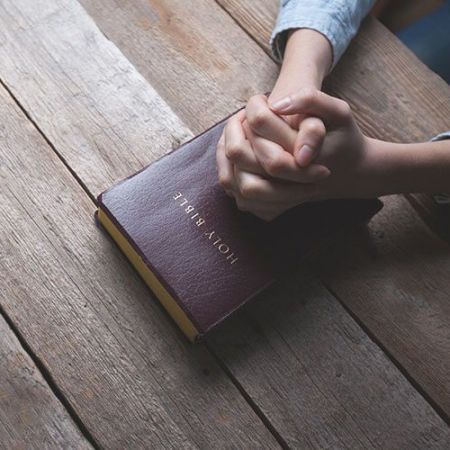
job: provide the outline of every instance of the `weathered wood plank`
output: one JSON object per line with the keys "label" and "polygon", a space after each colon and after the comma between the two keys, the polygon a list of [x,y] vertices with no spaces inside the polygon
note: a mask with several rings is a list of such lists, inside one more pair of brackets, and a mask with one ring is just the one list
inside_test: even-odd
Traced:
{"label": "weathered wood plank", "polygon": [[444,449],[450,445],[450,431],[445,423],[437,418],[437,414],[404,378],[378,347],[374,344],[327,290],[310,276],[306,267],[302,266],[293,274],[286,277],[245,308],[246,315],[235,316],[211,337],[214,350],[224,361],[258,406],[281,434],[290,447],[304,449],[308,448],[409,449],[435,448]]}
{"label": "weathered wood plank", "polygon": [[264,49],[267,54],[271,55],[271,51],[269,43],[271,33],[279,8],[280,2],[276,0],[253,0],[250,5],[240,0],[214,0],[224,8],[245,31]]}
{"label": "weathered wood plank", "polygon": [[[0,271],[7,281],[0,294],[1,303],[34,352],[48,369],[55,382],[99,445],[106,448],[277,448],[275,440],[204,346],[191,346],[176,328],[110,240],[95,226],[93,218],[94,205],[54,152],[20,112],[3,87],[0,91],[0,120],[2,136],[0,152],[2,186],[0,201],[2,206],[0,244],[5,257],[0,260]],[[106,102],[104,108],[89,97],[93,105],[84,119],[107,113],[107,107],[115,106]],[[83,18],[83,10],[73,10],[75,2],[69,2],[63,11],[70,12],[78,25]],[[69,117],[70,111],[59,109],[54,123],[49,114],[47,125],[55,126],[57,120]],[[116,67],[118,73],[116,98],[125,101],[120,94],[120,75],[124,69],[124,62]],[[72,110],[76,101],[67,100],[73,118],[83,116],[83,108]],[[62,12],[45,18],[45,29],[52,20],[61,21],[64,17]],[[99,52],[97,61],[106,68],[112,62]],[[88,28],[79,31],[94,43],[97,38]],[[78,130],[77,122],[73,120],[62,130]],[[168,126],[180,123],[166,112]],[[69,33],[54,41],[58,47],[72,30],[68,21]],[[171,134],[161,126],[160,136]],[[64,72],[54,71],[55,76],[62,77]],[[161,118],[165,110],[163,105],[158,114]],[[52,58],[58,59],[60,55],[52,51]],[[82,82],[72,74],[73,83]],[[118,139],[116,151],[123,145]],[[156,132],[152,143],[156,147]],[[91,164],[97,163],[93,154]],[[37,45],[45,46],[45,39]],[[95,166],[88,166],[95,173]]]}
{"label": "weathered wood plank", "polygon": [[[130,146],[138,160],[155,158],[159,152],[164,151],[166,143],[159,135],[170,132],[172,125],[161,121],[160,129],[145,130],[152,117],[162,115],[157,109],[151,111],[148,105],[138,106],[140,114],[133,117],[133,135],[129,134],[130,120],[119,120],[120,106],[125,108],[125,118],[133,103],[129,93],[141,89],[144,100],[151,90],[129,67],[126,71],[128,77],[110,76],[109,85],[103,87],[105,93],[116,92],[119,80],[120,96],[105,99],[97,94],[96,73],[105,66],[110,67],[103,59],[112,51],[85,21],[82,10],[74,10],[71,2],[64,2],[65,10],[56,9],[41,16],[32,9],[16,9],[14,17],[22,23],[22,30],[1,54],[6,59],[0,68],[0,75],[91,192],[116,174],[130,168],[115,167],[115,163],[125,166],[130,156],[120,150]],[[261,356],[255,367],[246,366],[246,355],[241,352],[243,331],[258,319],[258,304],[251,319],[238,318],[243,321],[220,334],[222,342],[211,344],[215,353],[226,360],[241,386],[248,391],[257,407],[262,407],[269,421],[273,421],[282,437],[289,443],[304,442],[316,449],[323,443],[351,442],[356,445],[370,444],[375,435],[371,428],[386,433],[391,443],[429,443],[432,438],[427,437],[431,429],[437,446],[448,441],[444,424],[375,346],[361,332],[349,317],[322,289],[320,293],[321,301],[311,303],[314,315],[336,318],[336,331],[322,336],[325,348],[333,348],[336,337],[351,334],[346,347],[331,353],[326,361],[331,367],[348,366],[348,379],[359,379],[363,370],[350,363],[354,357],[375,375],[357,392],[371,392],[375,399],[369,404],[356,396],[352,403],[353,411],[347,410],[335,399],[335,393],[323,384],[330,382],[322,375],[324,361],[312,366],[302,385],[305,389],[315,384],[314,394],[321,400],[313,406],[317,421],[301,421],[306,409],[294,408],[285,398],[290,395],[294,400],[299,394],[299,387],[290,381],[286,384],[285,370],[278,368],[275,362],[282,361],[281,367],[295,373],[298,366],[297,359],[291,357],[292,350],[300,361],[304,352],[313,358],[315,343],[309,349],[293,349],[281,339],[274,349],[271,342],[259,340],[257,331],[251,338],[256,341],[252,354]],[[153,339],[167,340],[166,322],[156,315],[161,324],[155,324],[153,309],[137,293],[143,288],[129,272],[128,265],[121,270],[114,261],[110,270],[118,275],[116,280],[110,279],[106,273],[99,301],[102,307],[95,303],[99,315],[111,314],[126,329],[121,332],[127,336],[138,335],[142,343],[138,352],[146,355],[145,348],[155,346],[139,330],[153,334]],[[102,267],[115,251],[102,244],[97,248],[97,255],[86,258],[85,267]],[[106,124],[115,119],[114,136],[109,128],[94,136],[89,119],[100,115]],[[21,73],[17,51],[30,67],[40,67],[39,78]],[[278,334],[271,317],[265,316],[260,326],[266,334]],[[83,156],[83,150],[76,152],[76,145],[81,137],[86,148],[95,153],[90,164]],[[72,237],[64,228],[65,220],[59,219],[60,242],[71,242]],[[86,281],[82,276],[87,270],[73,269],[69,272],[82,287]],[[287,329],[283,339],[298,341],[301,336],[296,329]],[[75,34],[94,35],[89,42],[91,47],[86,50],[83,39],[69,40]],[[84,88],[75,96],[63,87],[70,82]],[[323,439],[317,436],[317,424],[327,425],[332,424]],[[100,406],[105,415],[116,404],[108,398]],[[165,365],[164,374],[151,372],[158,380],[174,375]],[[95,166],[97,160],[107,160],[110,153],[115,159],[109,159],[110,167]],[[390,421],[399,425],[390,437],[386,424]],[[128,295],[122,301],[120,294],[125,291],[137,296],[136,306]],[[134,400],[136,385],[132,383],[125,394]],[[54,111],[63,119],[64,127],[51,125],[56,118]],[[304,311],[302,307],[292,316],[300,321]],[[267,370],[273,377],[262,380],[260,374]],[[25,26],[31,19],[37,23],[31,31]],[[76,33],[81,23],[90,32]],[[279,310],[293,313],[287,299],[285,308]],[[350,345],[353,339],[362,341],[361,347]],[[350,385],[336,383],[342,391],[348,390]],[[11,33],[11,22],[5,22],[6,34]],[[145,153],[150,140],[154,154]],[[406,394],[412,399],[406,404],[400,403]],[[116,370],[122,374],[123,355]],[[80,254],[78,242],[70,251]],[[278,294],[272,292],[271,301],[276,303]],[[110,303],[103,297],[113,296],[114,301]],[[196,392],[198,381],[194,380],[192,389]],[[391,396],[395,399],[390,403],[383,400]],[[269,404],[278,404],[277,409],[270,409]],[[45,20],[45,31],[38,25]],[[299,420],[303,427],[291,425]],[[331,419],[329,408],[336,412]],[[83,103],[77,103],[78,97],[83,97]],[[180,95],[180,103],[188,101]],[[185,356],[182,364],[190,364]],[[59,107],[50,108],[51,101]],[[76,69],[83,62],[83,70]],[[59,63],[54,66],[50,63],[54,60]],[[98,141],[109,144],[95,145]],[[124,431],[123,425],[116,435]],[[40,84],[46,87],[39,92]],[[284,391],[282,396],[279,391],[280,386]]]}
{"label": "weathered wood plank", "polygon": [[[380,230],[383,223],[387,232],[394,233],[398,240],[392,239],[386,244],[386,254],[384,275],[389,280],[397,273],[396,286],[403,294],[403,303],[393,305],[383,285],[383,278],[377,276],[374,284],[373,272],[361,272],[357,277],[352,269],[348,269],[342,277],[347,277],[347,289],[340,289],[322,273],[323,279],[350,309],[367,325],[377,338],[444,411],[445,416],[450,416],[450,374],[449,358],[442,355],[450,355],[450,312],[448,308],[448,291],[450,282],[447,273],[441,269],[450,262],[448,247],[436,240],[423,230],[421,222],[403,200],[388,199],[385,212],[373,224],[374,229]],[[333,93],[345,98],[352,106],[361,126],[367,134],[381,139],[404,142],[427,140],[437,133],[450,128],[450,88],[445,82],[426,67],[389,32],[375,20],[369,19],[364,24],[359,34],[334,72],[327,81],[326,88]],[[257,3],[241,2],[233,0],[218,0],[261,45],[267,45],[272,25],[260,11],[266,7],[273,10],[274,0],[261,0]],[[410,239],[400,239],[404,234],[408,235],[412,229],[417,231],[420,244],[424,250],[424,254],[433,255],[426,259],[414,258],[412,265],[402,266],[397,263],[398,258],[414,251],[410,246],[415,244]],[[427,273],[428,281],[419,292],[412,278],[423,272]],[[350,288],[352,284],[364,286],[359,297],[353,296]],[[436,331],[430,317],[440,317],[442,326]],[[442,224],[442,219],[436,216],[426,218],[428,223]],[[365,251],[366,265],[370,264],[370,246],[366,243]],[[395,334],[386,326],[394,317],[396,322]],[[254,25],[251,19],[253,15],[258,18],[256,22],[265,23],[264,27]],[[345,252],[347,262],[353,267],[352,255]],[[409,347],[398,345],[400,339],[409,342]],[[389,222],[393,213],[399,222]],[[442,290],[438,296],[434,286],[438,286]],[[365,298],[365,308],[361,308],[361,298]],[[433,210],[421,209],[423,215]],[[378,326],[374,325],[373,318],[377,316]],[[323,264],[329,264],[324,255]],[[329,273],[338,268],[337,263]],[[411,329],[416,331],[411,337]]]}
{"label": "weathered wood plank", "polygon": [[[0,315],[0,337],[1,341],[0,352],[0,447],[7,449],[23,449],[27,448],[52,449],[88,449],[93,448],[79,430],[66,410],[52,391],[36,366],[24,349],[4,319]],[[0,259],[8,257],[2,250]]]}
{"label": "weathered wood plank", "polygon": [[35,119],[39,118],[39,125],[51,141],[64,149],[63,159],[72,167],[76,168],[84,183],[96,194],[109,187],[112,181],[123,178],[158,157],[172,147],[192,136],[190,132],[156,92],[134,68],[113,44],[102,35],[93,22],[75,0],[59,0],[54,2],[22,0],[1,2],[0,7],[2,25],[0,32],[1,78]]}
{"label": "weathered wood plank", "polygon": [[369,18],[364,24],[358,37],[350,47],[344,58],[328,81],[327,88],[347,100],[354,108],[361,126],[367,134],[380,139],[403,142],[411,142],[426,141],[438,133],[450,129],[450,87],[438,76],[431,71],[412,54],[401,42],[376,20]]}
{"label": "weathered wood plank", "polygon": [[450,260],[450,246],[432,234],[422,222],[418,220],[414,210],[402,196],[386,198],[384,209],[370,223],[368,230],[347,236],[311,260],[320,276],[337,296],[363,321],[365,325],[421,386],[446,415],[450,409],[450,333],[449,328],[450,306],[449,282]]}
{"label": "weathered wood plank", "polygon": [[[274,82],[274,65],[264,54],[216,3],[209,0],[196,0],[195,4],[181,0],[138,0],[127,2],[116,0],[81,0],[80,2],[92,16],[105,34],[121,49],[126,56],[162,96],[194,133],[201,132],[222,118],[225,111],[230,112],[242,106],[251,95],[263,91]],[[193,101],[179,101],[182,97]]]}

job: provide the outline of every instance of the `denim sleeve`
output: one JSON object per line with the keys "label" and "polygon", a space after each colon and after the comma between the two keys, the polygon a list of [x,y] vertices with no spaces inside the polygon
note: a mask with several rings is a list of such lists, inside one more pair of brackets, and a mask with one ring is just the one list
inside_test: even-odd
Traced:
{"label": "denim sleeve", "polygon": [[333,54],[332,67],[334,67],[342,56],[351,40],[356,34],[363,19],[369,13],[376,0],[282,0],[277,20],[270,39],[270,43],[273,55],[278,62],[282,61],[288,30],[298,28],[307,28],[315,30],[324,35],[331,44]]}
{"label": "denim sleeve", "polygon": [[433,141],[438,141],[446,139],[450,139],[450,131],[448,131],[443,133],[442,133],[438,135],[431,139]]}

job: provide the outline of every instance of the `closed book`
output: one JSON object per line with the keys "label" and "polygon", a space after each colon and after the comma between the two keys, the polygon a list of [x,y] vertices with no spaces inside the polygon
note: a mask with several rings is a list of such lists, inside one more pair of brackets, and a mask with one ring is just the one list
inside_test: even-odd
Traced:
{"label": "closed book", "polygon": [[382,206],[378,199],[316,202],[297,206],[269,223],[237,208],[234,199],[226,195],[218,181],[215,156],[216,146],[225,124],[224,120],[98,196],[97,219],[112,237],[190,341],[197,341],[210,330],[276,280],[281,271],[287,270],[322,239],[349,225],[368,221]]}

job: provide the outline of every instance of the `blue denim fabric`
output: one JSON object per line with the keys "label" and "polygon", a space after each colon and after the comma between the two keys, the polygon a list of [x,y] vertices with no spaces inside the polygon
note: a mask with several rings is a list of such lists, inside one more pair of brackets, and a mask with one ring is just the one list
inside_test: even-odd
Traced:
{"label": "blue denim fabric", "polygon": [[305,28],[316,30],[325,36],[331,44],[333,55],[332,67],[334,67],[345,51],[352,38],[356,35],[362,20],[369,13],[376,0],[281,0],[279,14],[271,36],[270,43],[273,55],[278,62],[282,61],[287,35],[286,31],[290,29]]}
{"label": "blue denim fabric", "polygon": [[450,139],[450,131],[446,132],[445,132],[438,135],[433,138],[432,141],[438,141],[446,139]]}

